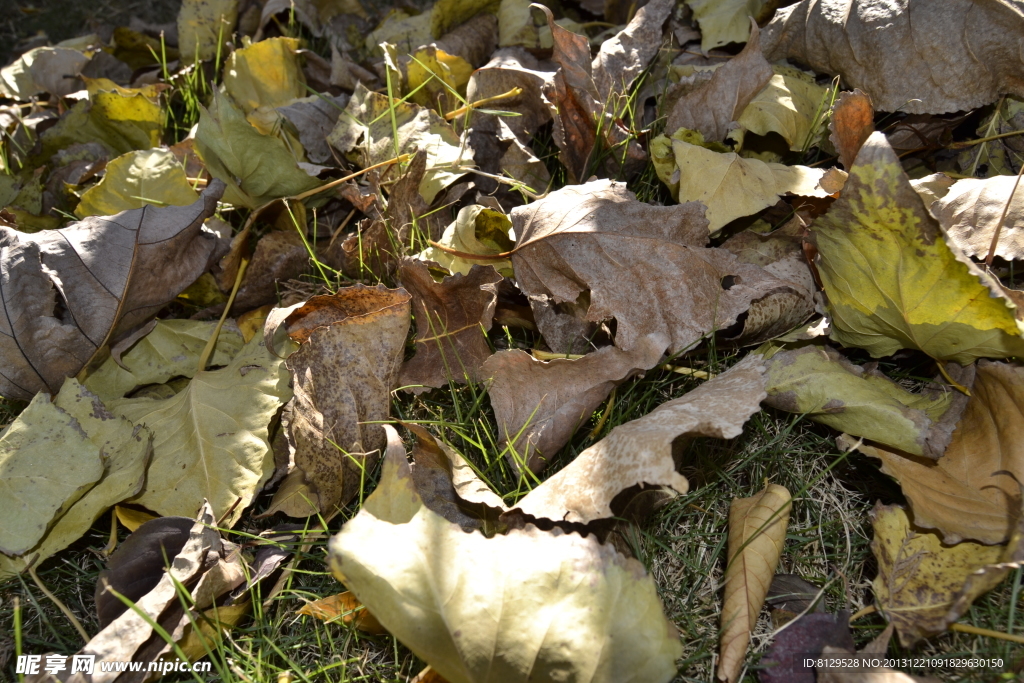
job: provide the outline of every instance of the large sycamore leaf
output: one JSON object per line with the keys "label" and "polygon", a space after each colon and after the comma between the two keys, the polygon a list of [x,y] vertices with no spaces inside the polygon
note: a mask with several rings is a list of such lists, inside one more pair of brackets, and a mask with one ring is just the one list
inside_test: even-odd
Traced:
{"label": "large sycamore leaf", "polygon": [[262,134],[247,121],[243,113],[228,96],[216,91],[209,109],[200,107],[200,119],[196,133],[195,146],[211,175],[223,181],[227,186],[224,195],[224,202],[255,209],[274,199],[296,195],[313,188],[319,184],[317,180],[298,167],[295,158],[283,140],[274,136]]}
{"label": "large sycamore leaf", "polygon": [[296,99],[306,96],[305,82],[296,52],[300,42],[295,38],[278,37],[263,40],[233,51],[225,63],[223,76],[225,90],[240,107],[247,113],[261,107],[274,108],[287,105]]}
{"label": "large sycamore leaf", "polygon": [[379,422],[388,418],[391,393],[396,387],[411,316],[410,295],[404,290],[359,285],[340,289],[335,295],[314,297],[291,311],[284,320],[292,341],[299,343],[298,349],[287,358],[286,365],[291,374],[295,397],[287,436],[294,449],[294,467],[275,495],[270,508],[298,518],[318,513],[330,518],[356,495],[385,447],[386,436]]}
{"label": "large sycamore leaf", "polygon": [[859,152],[840,198],[812,226],[812,238],[818,249],[817,267],[826,293],[833,326],[832,337],[843,345],[864,348],[874,357],[887,356],[902,348],[918,349],[939,360],[951,360],[964,365],[980,357],[1004,357],[1024,354],[1020,313],[996,281],[972,264],[959,250],[949,246],[937,222],[928,213],[882,133],[873,133]]}
{"label": "large sycamore leaf", "polygon": [[666,402],[647,415],[615,427],[607,437],[579,454],[572,462],[521,499],[515,507],[534,517],[583,523],[613,517],[611,502],[623,490],[639,484],[667,486],[684,495],[688,490],[688,480],[676,471],[673,455],[673,443],[677,438],[701,436],[728,439],[739,435],[746,420],[760,409],[760,402],[765,398],[763,361],[759,355],[751,354],[728,371],[679,398]]}
{"label": "large sycamore leaf", "polygon": [[[531,524],[489,538],[477,530],[467,531],[435,511],[417,483],[396,433],[388,427],[391,436],[380,484],[356,516],[329,542],[332,570],[387,629],[450,683],[522,683],[539,680],[603,681],[657,683],[670,681],[676,673],[675,659],[683,652],[674,629],[665,617],[652,579],[638,562],[597,541],[595,536],[542,531]],[[455,500],[466,499],[464,481]],[[449,461],[447,471],[464,469]]]}
{"label": "large sycamore leaf", "polygon": [[171,150],[158,148],[127,153],[109,162],[102,180],[83,194],[75,212],[78,217],[113,215],[125,210],[141,208],[149,204],[160,206],[186,206],[194,203],[199,197],[187,179],[185,170]]}
{"label": "large sycamore leaf", "polygon": [[223,369],[198,371],[182,392],[168,398],[128,398],[107,402],[112,411],[138,424],[144,424],[154,433],[153,456],[143,491],[133,501],[163,515],[193,516],[205,499],[212,505],[217,519],[225,517],[224,524],[231,527],[273,471],[273,457],[268,438],[268,427],[277,411],[291,396],[283,360],[265,348],[262,337],[257,334]]}
{"label": "large sycamore leaf", "polygon": [[[575,303],[590,297],[585,319],[594,322],[616,319],[615,345],[625,351],[633,351],[647,335],[658,335],[666,349],[673,353],[683,351],[711,332],[728,327],[756,300],[790,286],[754,265],[743,263],[726,250],[705,248],[707,229],[701,204],[693,202],[675,206],[655,206],[638,201],[623,183],[598,179],[582,185],[566,187],[541,200],[513,210],[512,219],[518,244],[511,257],[518,285],[529,297],[551,296],[556,303]],[[659,358],[653,358],[636,367],[651,368]]]}
{"label": "large sycamore leaf", "polygon": [[101,347],[143,323],[205,272],[216,243],[214,235],[203,232],[203,221],[214,212],[223,185],[215,180],[196,203],[183,207],[143,207],[108,217],[91,217],[59,230],[28,235],[0,226],[0,263],[4,264],[0,286],[5,314],[0,325],[0,349],[6,362],[0,372],[0,394],[14,398],[29,399],[40,390],[58,391],[65,377],[76,375]]}
{"label": "large sycamore leaf", "polygon": [[989,252],[997,226],[1001,226],[994,254],[1007,260],[1024,260],[1024,189],[1017,186],[1017,177],[1008,175],[998,175],[985,179],[967,178],[956,181],[946,193],[928,208],[948,234],[950,241],[969,256],[985,258]]}
{"label": "large sycamore leaf", "polygon": [[783,550],[790,512],[791,496],[787,488],[770,483],[758,494],[749,498],[736,498],[731,502],[729,518],[728,559],[724,580],[725,585],[721,621],[721,648],[716,678],[731,683],[739,680],[750,638],[770,587]]}
{"label": "large sycamore leaf", "polygon": [[[52,556],[83,536],[103,512],[113,505],[138,493],[143,484],[151,450],[151,435],[147,429],[110,413],[99,398],[70,377],[51,404],[47,394],[41,392],[29,407],[37,406],[31,414],[27,408],[0,440],[0,444],[10,443],[7,434],[24,436],[25,426],[31,427],[29,440],[22,444],[18,457],[31,459],[30,465],[37,471],[36,481],[11,482],[4,474],[3,481],[17,487],[16,497],[32,498],[37,506],[46,500],[45,492],[35,486],[45,478],[39,476],[40,469],[70,477],[83,466],[93,467],[93,451],[75,438],[82,435],[98,450],[102,471],[101,478],[77,499],[69,498],[59,516],[38,543],[17,557],[0,556],[0,576],[19,572]],[[27,520],[24,526],[12,523],[9,528],[25,532],[39,527]],[[32,424],[40,407],[50,415],[44,424]],[[61,430],[66,444],[62,447],[52,430],[56,424]],[[46,457],[58,456],[60,461],[47,469]],[[29,488],[21,488],[27,482],[33,485]],[[44,493],[37,501],[34,496]]]}
{"label": "large sycamore leaf", "polygon": [[854,365],[832,348],[813,345],[776,354],[768,361],[767,404],[775,408],[808,416],[835,429],[874,441],[908,453],[934,460],[942,458],[967,399],[960,393],[913,394],[891,381],[875,368]]}
{"label": "large sycamore leaf", "polygon": [[763,47],[768,60],[793,59],[825,74],[839,74],[848,85],[864,90],[880,111],[936,114],[971,109],[993,102],[1003,94],[1024,95],[1024,81],[1019,77],[1024,65],[1019,45],[1024,36],[1024,12],[1019,3],[982,0],[950,0],[937,4],[927,0],[879,3],[843,0],[805,0],[780,10],[764,30]]}
{"label": "large sycamore leaf", "polygon": [[792,166],[741,157],[735,153],[720,153],[686,141],[686,130],[680,130],[669,139],[662,135],[651,142],[652,155],[655,159],[655,167],[661,179],[680,202],[698,201],[707,206],[708,231],[714,233],[735,219],[755,214],[777,203],[781,195],[788,194],[815,197],[825,197],[829,194],[818,185],[825,173],[823,170],[797,165]]}
{"label": "large sycamore leaf", "polygon": [[878,574],[872,585],[878,607],[895,626],[904,647],[912,647],[919,639],[944,631],[964,614],[976,598],[995,587],[1011,569],[1020,566],[1024,557],[1024,538],[1020,522],[1007,546],[986,546],[967,541],[950,546],[944,544],[937,535],[917,529],[900,506],[884,506],[879,503],[870,514],[874,533],[871,549],[878,562]]}
{"label": "large sycamore leaf", "polygon": [[882,471],[898,480],[910,504],[916,525],[938,530],[946,544],[969,539],[989,544],[1004,542],[1009,539],[1021,505],[1019,481],[1024,481],[1024,369],[1009,364],[980,361],[967,405],[943,457],[934,463],[905,453],[865,444],[857,446],[861,451],[882,461]]}

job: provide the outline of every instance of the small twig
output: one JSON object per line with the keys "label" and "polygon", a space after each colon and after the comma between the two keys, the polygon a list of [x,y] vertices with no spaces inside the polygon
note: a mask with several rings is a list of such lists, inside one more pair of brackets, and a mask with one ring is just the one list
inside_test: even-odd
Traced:
{"label": "small twig", "polygon": [[475,101],[445,114],[444,117],[446,121],[450,121],[473,110],[494,102],[515,97],[522,94],[522,89],[517,86],[507,92]]}
{"label": "small twig", "polygon": [[34,567],[30,565],[28,568],[28,573],[42,593],[55,604],[58,608],[70,621],[85,643],[88,643],[90,639],[87,633],[79,621],[66,605],[53,594],[41,581],[37,575]]}
{"label": "small twig", "polygon": [[876,605],[870,605],[865,607],[858,611],[849,618],[849,623],[853,624],[853,622],[878,611]]}
{"label": "small twig", "polygon": [[950,145],[950,148],[955,149],[961,149],[995,140],[1024,134],[1024,130],[1016,130],[1008,132],[992,135],[972,140],[957,142]]}
{"label": "small twig", "polygon": [[944,362],[936,360],[937,365],[940,373],[943,377],[953,388],[969,397],[971,396],[971,392],[964,386],[952,379],[946,369]]}
{"label": "small twig", "polygon": [[324,185],[312,189],[289,198],[293,200],[300,200],[332,188],[349,181],[372,170],[398,163],[402,163],[410,159],[413,155],[407,153],[377,164],[372,165],[352,174],[329,182]]}
{"label": "small twig", "polygon": [[344,219],[333,233],[330,239],[326,249],[330,250],[337,238],[348,224],[355,214],[357,210],[353,208]]}
{"label": "small twig", "polygon": [[589,434],[589,438],[592,440],[596,438],[601,432],[607,422],[611,412],[611,410],[616,398],[617,387],[613,387],[608,397],[606,408],[598,422]]}
{"label": "small twig", "polygon": [[200,357],[198,367],[198,372],[203,372],[215,348],[218,337],[223,325],[227,318],[239,289],[245,272],[249,263],[249,259],[243,258],[240,263],[233,287],[220,319],[205,347]]}
{"label": "small twig", "polygon": [[432,240],[427,241],[432,247],[436,248],[445,253],[469,260],[500,260],[508,258],[515,252],[515,248],[511,251],[497,254],[489,255],[473,254],[453,249],[442,245]]}
{"label": "small twig", "polygon": [[223,523],[231,514],[240,503],[242,499],[238,496],[233,503],[216,522],[216,526],[220,527]]}
{"label": "small twig", "polygon": [[[700,379],[712,379],[715,375],[706,371],[682,366],[674,366],[666,363],[656,366],[660,369],[694,377]],[[580,354],[556,353],[534,349],[531,352],[534,357],[539,360],[544,361],[559,359],[578,360],[585,356]]]}
{"label": "small twig", "polygon": [[1024,164],[1022,164],[1017,176],[1010,194],[1006,201],[1004,208],[994,232],[993,236],[985,261],[986,266],[991,267],[994,257],[1001,231],[1013,199],[1015,193],[1020,182],[1022,173],[1024,173]]}
{"label": "small twig", "polygon": [[965,624],[957,623],[952,623],[949,628],[952,631],[957,631],[974,635],[984,636],[1024,644],[1024,635],[1017,635],[981,628]]}

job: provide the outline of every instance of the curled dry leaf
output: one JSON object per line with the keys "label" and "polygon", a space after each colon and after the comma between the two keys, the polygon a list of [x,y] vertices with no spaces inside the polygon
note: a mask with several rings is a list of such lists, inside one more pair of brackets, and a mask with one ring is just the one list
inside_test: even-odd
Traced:
{"label": "curled dry leaf", "polygon": [[818,251],[816,263],[827,297],[832,323],[831,337],[843,345],[864,348],[874,357],[887,356],[902,348],[919,349],[935,359],[967,364],[980,357],[1004,357],[1024,354],[1019,312],[996,280],[973,264],[959,250],[948,245],[937,222],[928,213],[882,133],[873,133],[859,152],[840,198],[812,224],[812,239]]}
{"label": "curled dry leaf", "polygon": [[872,585],[878,606],[895,627],[903,647],[911,647],[922,638],[944,631],[964,614],[976,598],[995,587],[1010,570],[1021,565],[1024,560],[1024,536],[1019,522],[1007,546],[987,546],[965,541],[952,546],[944,545],[937,535],[916,529],[900,506],[884,506],[878,503],[870,514],[874,533],[871,549],[878,562],[878,574]]}
{"label": "curled dry leaf", "polygon": [[918,0],[880,5],[863,0],[851,3],[846,0],[805,0],[780,10],[764,30],[763,47],[768,60],[793,59],[826,74],[839,74],[845,82],[866,92],[880,111],[936,114],[971,109],[996,101],[1002,94],[1024,95],[1024,84],[1019,75],[1024,66],[1017,46],[1024,37],[1024,14],[1016,4],[978,0],[956,0],[936,5],[928,0]]}
{"label": "curled dry leaf", "polygon": [[224,186],[215,180],[197,202],[185,207],[144,207],[109,217],[91,217],[60,230],[29,235],[0,226],[5,277],[1,286],[5,322],[0,327],[0,348],[6,363],[0,373],[0,395],[27,400],[41,390],[57,391],[66,377],[76,375],[105,344],[146,321],[205,271],[216,246],[216,238],[202,230],[203,221],[213,213]]}
{"label": "curled dry leaf", "polygon": [[389,426],[389,445],[380,484],[358,513],[330,542],[331,566],[336,576],[348,586],[390,632],[451,683],[516,683],[565,676],[577,681],[668,682],[676,674],[675,659],[683,652],[674,629],[665,618],[653,582],[637,561],[623,556],[591,536],[542,531],[531,525],[489,538],[478,531],[467,532],[430,509],[418,490],[397,435]]}
{"label": "curled dry leaf", "polygon": [[666,402],[647,415],[615,427],[607,437],[579,454],[572,463],[551,477],[520,500],[516,507],[532,517],[583,523],[612,517],[611,501],[624,489],[640,484],[669,486],[681,495],[688,491],[688,480],[676,471],[673,453],[675,441],[700,436],[728,439],[740,434],[744,423],[756,412],[765,396],[762,358],[756,354],[751,354],[728,371],[679,398]]}
{"label": "curled dry leaf", "polygon": [[731,683],[737,681],[743,666],[751,632],[755,626],[781,556],[790,514],[791,496],[787,488],[770,483],[763,491],[753,497],[734,499],[730,507],[729,520],[728,561],[725,573],[725,585],[722,612],[720,658],[717,670],[717,679]]}
{"label": "curled dry leaf", "polygon": [[671,133],[683,128],[700,132],[705,140],[721,142],[754,98],[773,78],[773,69],[761,52],[759,32],[752,20],[749,27],[751,39],[738,55],[716,69],[709,80],[691,92],[677,99],[667,115],[665,130]]}
{"label": "curled dry leaf", "polygon": [[380,623],[362,604],[350,590],[345,592],[316,600],[308,603],[298,610],[297,614],[311,616],[324,622],[335,622],[339,621],[345,624],[351,624],[362,631],[376,635],[384,635],[388,632]]}
{"label": "curled dry leaf", "polygon": [[[438,242],[441,246],[467,254],[486,256],[495,256],[509,252],[514,246],[510,236],[511,223],[504,213],[478,205],[471,205],[461,208],[454,222],[448,225]],[[421,259],[435,262],[454,274],[468,275],[473,265],[492,266],[501,274],[508,276],[513,274],[511,263],[507,258],[503,259],[486,258],[477,260],[470,258],[451,254],[439,248],[431,246],[419,255]]]}
{"label": "curled dry leaf", "polygon": [[994,254],[1007,260],[1024,260],[1024,186],[1018,187],[1017,176],[1000,175],[985,179],[967,178],[959,180],[950,187],[947,193],[930,206],[930,211],[948,235],[950,241],[969,256],[985,258],[989,252],[997,227],[1001,225],[999,237]]}
{"label": "curled dry leaf", "polygon": [[359,285],[339,290],[335,295],[314,297],[291,312],[284,321],[292,339],[300,345],[285,361],[292,376],[295,398],[287,436],[295,449],[293,467],[274,496],[270,511],[300,517],[321,513],[329,519],[357,493],[368,471],[376,463],[387,441],[382,426],[373,422],[388,418],[391,392],[396,386],[411,315],[410,295],[404,290]]}
{"label": "curled dry leaf", "polygon": [[829,126],[830,134],[829,138],[837,152],[838,159],[845,169],[851,169],[860,149],[874,131],[874,114],[871,99],[858,88],[850,92],[841,92],[833,106]]}
{"label": "curled dry leaf", "polygon": [[790,194],[811,197],[825,197],[829,194],[818,186],[826,171],[798,165],[791,166],[740,157],[737,153],[721,153],[686,141],[688,131],[680,130],[669,139],[662,136],[652,141],[651,151],[655,168],[660,178],[680,202],[700,202],[707,207],[708,231],[714,233],[735,219],[753,215],[777,203],[782,194]]}
{"label": "curled dry leaf", "polygon": [[542,471],[548,462],[570,439],[578,427],[586,421],[607,397],[613,388],[661,356],[663,350],[656,337],[646,337],[641,340],[641,348],[635,353],[624,352],[613,346],[605,347],[574,360],[569,359],[539,360],[521,350],[501,351],[488,358],[481,368],[481,374],[490,379],[488,393],[498,426],[501,440],[499,445],[510,448],[506,458],[517,473],[524,466],[536,473]]}
{"label": "curled dry leaf", "polygon": [[[620,183],[599,179],[583,185],[565,187],[543,199],[511,211],[518,244],[511,257],[519,286],[529,297],[552,296],[555,303],[589,301],[584,319],[595,322],[616,319],[615,346],[631,353],[650,335],[656,335],[671,354],[686,350],[705,335],[732,325],[751,303],[787,285],[760,268],[742,262],[725,250],[704,248],[708,237],[702,206],[694,201],[679,206],[655,206],[640,202]],[[655,356],[636,366],[647,370],[658,362]]]}
{"label": "curled dry leaf", "polygon": [[400,384],[404,386],[441,387],[451,381],[459,383],[481,379],[480,367],[492,353],[486,333],[491,328],[497,297],[497,286],[502,277],[490,266],[474,265],[467,275],[459,274],[435,281],[427,264],[422,261],[408,258],[403,260],[398,273],[402,285],[412,297],[413,314],[416,321],[416,354],[401,367]]}
{"label": "curled dry leaf", "polygon": [[918,394],[909,392],[890,380],[873,365],[863,367],[855,365],[831,347],[813,345],[778,353],[768,361],[766,404],[777,409],[808,416],[835,429],[935,461],[942,457],[968,399],[962,393],[949,391]]}
{"label": "curled dry leaf", "polygon": [[882,471],[898,480],[913,512],[915,525],[938,530],[945,543],[953,544],[968,539],[986,543],[1003,543],[1009,539],[1021,504],[1019,484],[1024,477],[1024,369],[1008,364],[979,361],[970,397],[944,456],[934,463],[908,454],[865,444],[857,446],[861,451],[882,461]]}
{"label": "curled dry leaf", "polygon": [[485,65],[473,73],[467,86],[467,102],[473,102],[508,93],[518,86],[522,91],[520,95],[500,100],[501,111],[515,112],[519,116],[503,117],[483,112],[476,112],[472,119],[473,129],[492,133],[498,131],[498,122],[503,121],[514,133],[525,144],[539,128],[552,119],[551,111],[542,93],[544,87],[554,76],[554,65],[539,62],[533,55],[521,48],[512,47],[496,51]]}

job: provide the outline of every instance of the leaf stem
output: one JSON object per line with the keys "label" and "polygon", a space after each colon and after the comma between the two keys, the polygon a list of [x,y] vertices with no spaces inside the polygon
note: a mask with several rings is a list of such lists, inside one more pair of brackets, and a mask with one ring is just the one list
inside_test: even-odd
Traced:
{"label": "leaf stem", "polygon": [[974,635],[984,636],[1024,644],[1024,635],[1016,635],[977,627],[970,625],[958,623],[954,623],[949,626],[950,631],[957,631]]}
{"label": "leaf stem", "polygon": [[500,100],[511,98],[522,94],[522,88],[516,86],[507,92],[475,101],[445,114],[444,117],[446,121],[450,121],[467,113],[472,110]]}
{"label": "leaf stem", "polygon": [[361,170],[344,177],[331,181],[323,185],[294,196],[289,198],[293,200],[300,200],[340,185],[372,170],[386,166],[404,162],[411,158],[412,154],[407,153],[396,157],[367,167]]}
{"label": "leaf stem", "polygon": [[50,591],[41,581],[36,573],[35,568],[30,565],[27,570],[29,574],[39,589],[47,598],[51,600],[54,604],[70,621],[85,643],[89,642],[90,638],[80,622],[67,606]]}
{"label": "leaf stem", "polygon": [[936,360],[936,362],[940,373],[943,377],[953,388],[970,397],[971,393],[969,389],[952,379],[948,373],[944,362]]}
{"label": "leaf stem", "polygon": [[995,140],[1024,134],[1024,129],[1022,129],[988,136],[972,140],[953,143],[950,147],[952,149],[961,149]]}
{"label": "leaf stem", "polygon": [[427,241],[433,247],[438,249],[443,252],[462,258],[473,260],[501,260],[510,257],[516,250],[494,254],[473,254],[453,249],[440,244],[432,240]]}
{"label": "leaf stem", "polygon": [[240,287],[245,272],[249,264],[249,259],[243,258],[240,263],[233,287],[219,321],[205,347],[200,357],[198,367],[198,372],[203,372],[215,348],[218,337],[224,323],[227,318]]}

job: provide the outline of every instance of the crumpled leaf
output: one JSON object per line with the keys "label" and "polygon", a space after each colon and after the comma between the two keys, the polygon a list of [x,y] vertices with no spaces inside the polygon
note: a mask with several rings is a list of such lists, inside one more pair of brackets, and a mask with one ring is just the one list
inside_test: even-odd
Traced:
{"label": "crumpled leaf", "polygon": [[858,154],[840,198],[812,224],[812,239],[818,251],[816,263],[827,297],[832,323],[831,337],[843,345],[864,348],[874,357],[887,356],[902,348],[918,349],[938,360],[950,360],[965,365],[980,357],[1004,357],[1024,354],[1019,313],[998,282],[972,264],[959,250],[948,245],[939,225],[927,212],[881,132],[872,133]]}
{"label": "crumpled leaf", "polygon": [[[328,137],[328,141],[334,148],[356,160],[365,167],[392,159],[402,154],[426,150],[426,172],[420,184],[420,193],[428,205],[439,192],[464,174],[461,168],[472,166],[472,150],[467,147],[464,152],[460,147],[459,137],[448,123],[432,110],[406,102],[389,103],[388,95],[369,91],[360,82],[357,86],[344,115],[339,118],[337,125]],[[399,139],[393,140],[392,116],[389,112],[392,108]]]}
{"label": "crumpled leaf", "polygon": [[803,151],[815,146],[823,131],[821,125],[827,115],[830,89],[817,84],[812,75],[794,68],[775,64],[772,68],[773,74],[763,89],[757,93],[743,110],[737,121],[741,129],[762,136],[772,133],[780,134],[794,151]]}
{"label": "crumpled leaf", "polygon": [[765,396],[762,358],[756,354],[750,354],[728,371],[679,398],[666,402],[647,415],[615,427],[607,437],[579,454],[572,462],[521,499],[515,507],[534,517],[581,523],[612,517],[611,501],[623,490],[638,484],[669,486],[682,495],[688,491],[688,480],[676,471],[672,454],[672,442],[678,438],[701,436],[727,439],[739,435],[746,420],[757,411]]}
{"label": "crumpled leaf", "polygon": [[319,620],[327,622],[340,622],[346,624],[352,624],[357,628],[365,632],[377,635],[383,635],[388,632],[380,623],[362,604],[350,590],[344,592],[316,600],[308,603],[298,610],[298,614],[311,616]]}
{"label": "crumpled leaf", "polygon": [[288,436],[295,449],[294,466],[273,498],[269,512],[281,511],[290,516],[303,517],[321,512],[328,519],[353,498],[384,449],[386,438],[379,421],[388,418],[391,392],[396,386],[411,315],[410,295],[404,290],[359,285],[339,290],[335,295],[314,297],[288,314],[285,320],[290,337],[300,345],[285,361],[292,376],[295,398]]}
{"label": "crumpled leaf", "polygon": [[497,352],[482,365],[481,374],[490,379],[488,392],[501,438],[499,445],[510,449],[506,457],[515,472],[525,467],[538,474],[608,396],[614,387],[642,369],[649,358],[658,358],[663,351],[654,337],[642,339],[643,344],[654,348],[640,349],[638,353],[627,353],[613,346],[605,347],[577,359],[556,359],[544,362],[518,349]]}
{"label": "crumpled leaf", "polygon": [[[1024,187],[1017,187],[1016,176],[998,175],[985,179],[967,178],[956,181],[949,189],[947,193],[930,206],[929,210],[948,235],[950,241],[967,255],[984,259],[988,254],[996,228],[1002,222],[995,255],[1008,260],[1024,260]],[[1003,212],[1009,202],[1009,207],[1003,219]]]}
{"label": "crumpled leaf", "polygon": [[105,344],[143,323],[205,271],[216,244],[213,236],[202,232],[203,220],[212,214],[224,186],[213,181],[198,201],[188,207],[148,207],[127,211],[112,217],[91,217],[60,230],[28,235],[0,226],[6,274],[1,286],[7,322],[0,327],[0,348],[6,361],[0,373],[0,392],[7,397],[29,399],[40,390],[56,391],[67,376],[75,376]]}
{"label": "crumpled leaf", "polygon": [[671,133],[683,128],[699,131],[705,140],[721,142],[758,94],[774,80],[772,67],[761,54],[759,33],[754,23],[750,41],[738,55],[716,69],[707,81],[674,102],[667,116],[665,130]]}
{"label": "crumpled leaf", "polygon": [[398,273],[401,284],[412,296],[413,315],[416,321],[416,351],[414,356],[403,364],[399,381],[402,386],[441,387],[450,382],[463,383],[482,379],[481,366],[492,353],[486,332],[491,329],[497,298],[497,286],[502,278],[492,267],[475,265],[468,273],[449,276],[439,282],[435,281],[427,264],[417,259],[403,259]]}
{"label": "crumpled leaf", "polygon": [[851,4],[845,0],[805,0],[779,10],[764,30],[763,49],[770,62],[788,58],[805,64],[819,72],[840,75],[845,83],[865,91],[879,111],[935,114],[972,109],[995,101],[1003,94],[1024,95],[1024,83],[1018,77],[1024,65],[1016,46],[1024,36],[1024,23],[1015,5],[977,0],[955,0],[936,5],[928,0],[916,0],[878,5],[870,3]]}
{"label": "crumpled leaf", "polygon": [[148,204],[159,206],[186,206],[195,203],[199,197],[188,180],[184,169],[172,152],[161,148],[130,152],[109,162],[103,179],[84,193],[74,213],[80,218],[91,216],[109,216],[126,210],[142,208]]}
{"label": "crumpled leaf", "polygon": [[747,41],[751,31],[752,20],[757,18],[766,2],[762,0],[686,0],[686,4],[692,9],[694,18],[700,26],[701,38],[701,50],[705,53],[714,48],[731,43],[743,43]]}
{"label": "crumpled leaf", "polygon": [[669,140],[662,139],[663,149],[656,149],[657,139],[652,142],[652,155],[670,156],[671,166],[654,164],[659,176],[679,202],[699,201],[707,206],[708,231],[713,233],[737,218],[752,215],[777,203],[780,196],[790,194],[811,197],[825,197],[829,194],[818,185],[825,171],[798,165],[786,165],[741,157],[735,153],[720,153],[683,140],[684,131],[679,131]]}
{"label": "crumpled leaf", "polygon": [[209,109],[201,107],[195,142],[195,147],[212,176],[223,181],[227,187],[224,193],[224,202],[255,209],[274,199],[296,195],[316,187],[319,182],[297,166],[295,157],[282,140],[274,136],[262,134],[247,122],[241,110],[225,95],[216,90]]}
{"label": "crumpled leaf", "polygon": [[225,90],[246,114],[261,107],[272,108],[288,105],[296,99],[306,96],[305,82],[296,52],[300,44],[297,38],[277,37],[259,41],[233,51],[226,60],[223,79]]}
{"label": "crumpled leaf", "polygon": [[269,445],[268,426],[279,408],[291,395],[283,361],[265,348],[262,338],[256,337],[244,346],[228,365],[220,369],[199,371],[179,393],[166,398],[126,398],[106,402],[111,411],[136,423],[143,423],[154,433],[153,457],[142,492],[131,501],[163,515],[190,516],[207,499],[221,525],[231,527],[273,471],[273,454]]}
{"label": "crumpled leaf", "polygon": [[[882,460],[882,471],[898,480],[910,504],[916,525],[937,530],[947,545],[969,539],[988,544],[1005,542],[1009,539],[1020,507],[1020,489],[1017,482],[1024,481],[1024,439],[1020,433],[1024,411],[1024,369],[1007,364],[980,361],[971,390],[971,396],[943,457],[936,462],[929,462],[908,454],[864,444],[858,446],[859,451]],[[852,440],[844,437],[844,443],[852,446]]]}
{"label": "crumpled leaf", "polygon": [[755,626],[783,550],[790,512],[791,495],[785,487],[769,483],[763,491],[750,498],[736,498],[731,502],[729,518],[728,561],[725,571],[720,643],[720,656],[717,672],[717,679],[731,683],[737,681],[743,666],[751,632]]}
{"label": "crumpled leaf", "polygon": [[903,647],[911,647],[923,637],[943,632],[963,615],[975,599],[997,585],[1010,570],[1021,565],[1024,555],[1020,523],[1007,546],[986,546],[967,541],[951,546],[944,545],[936,535],[918,530],[912,525],[902,507],[877,504],[870,514],[874,533],[871,549],[878,562],[878,574],[872,584],[878,607],[895,626]]}
{"label": "crumpled leaf", "polygon": [[774,408],[807,416],[835,429],[935,461],[942,458],[966,403],[966,396],[958,392],[913,394],[891,381],[874,366],[856,366],[830,347],[812,345],[775,354],[768,362],[766,404]]}
{"label": "crumpled leaf", "polygon": [[[461,208],[454,222],[448,225],[438,242],[442,246],[468,254],[491,256],[509,252],[514,245],[510,235],[512,225],[508,217],[499,211],[479,205],[472,205]],[[498,260],[491,258],[476,260],[448,253],[438,248],[431,246],[419,254],[418,258],[428,261],[434,261],[454,274],[468,275],[474,265],[492,265],[501,275],[512,276],[512,262],[507,258]]]}
{"label": "crumpled leaf", "polygon": [[512,92],[516,87],[523,91],[518,96],[500,99],[500,111],[514,112],[518,116],[502,117],[482,111],[475,112],[472,119],[472,130],[492,134],[499,133],[500,123],[504,123],[522,143],[526,144],[537,130],[552,119],[551,110],[543,94],[544,89],[554,76],[554,66],[548,62],[541,62],[523,48],[511,47],[495,51],[486,64],[472,74],[467,85],[467,102],[474,102]]}
{"label": "crumpled leaf", "polygon": [[330,542],[331,568],[391,633],[451,683],[513,683],[562,677],[578,681],[667,682],[676,674],[675,659],[683,653],[673,626],[664,618],[653,582],[639,563],[600,543],[592,536],[542,531],[531,525],[488,538],[478,531],[467,532],[431,509],[416,487],[397,435],[387,426],[391,436],[380,484],[358,513]]}
{"label": "crumpled leaf", "polygon": [[188,64],[215,58],[219,50],[226,50],[223,44],[231,39],[238,16],[238,0],[183,0],[177,17],[178,45],[183,63]]}
{"label": "crumpled leaf", "polygon": [[[751,302],[787,285],[756,266],[745,264],[723,249],[705,249],[707,230],[700,203],[693,202],[677,206],[653,206],[638,201],[622,184],[607,180],[595,180],[583,185],[566,187],[534,203],[514,209],[511,216],[518,244],[511,257],[519,286],[528,297],[551,296],[555,302],[575,303],[590,297],[584,320],[599,322],[616,319],[615,345],[624,351],[631,352],[647,335],[655,335],[670,353],[682,352],[710,332],[731,326]],[[643,368],[652,368],[659,358],[645,358]]]}
{"label": "crumpled leaf", "polygon": [[840,93],[833,106],[829,127],[831,133],[829,139],[837,151],[838,159],[845,169],[851,169],[859,151],[874,130],[874,113],[870,97],[858,89]]}

